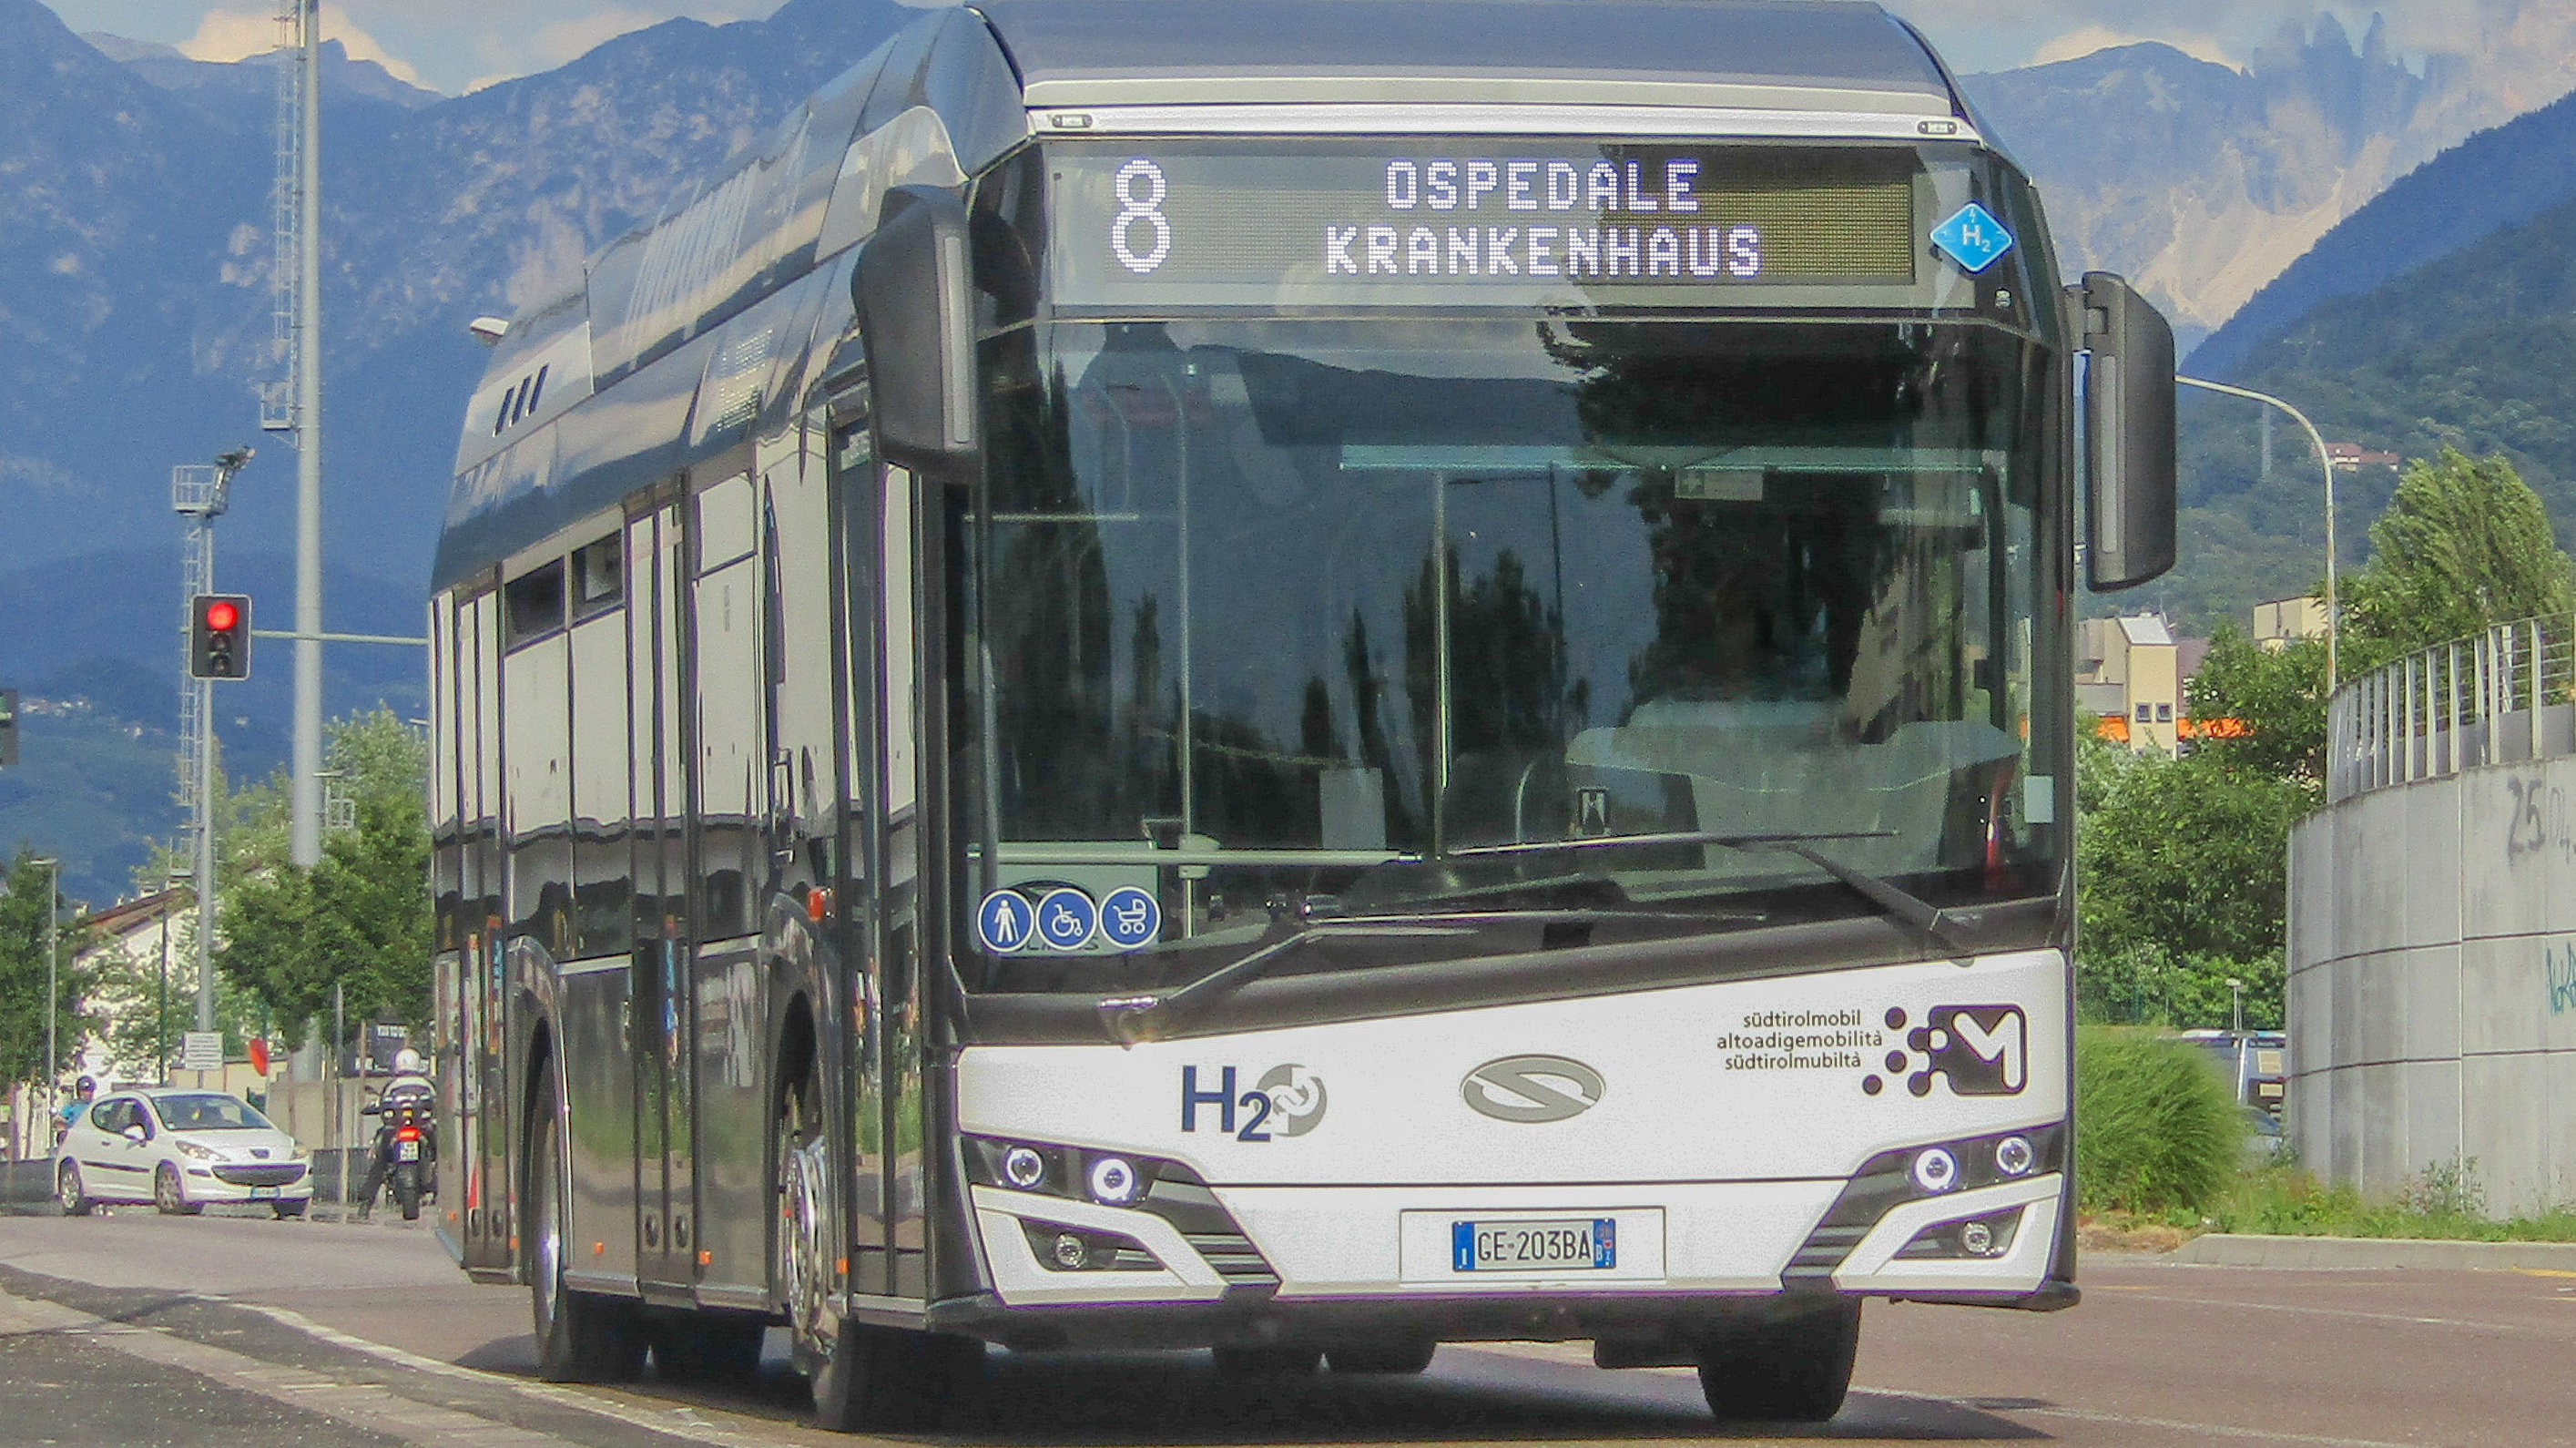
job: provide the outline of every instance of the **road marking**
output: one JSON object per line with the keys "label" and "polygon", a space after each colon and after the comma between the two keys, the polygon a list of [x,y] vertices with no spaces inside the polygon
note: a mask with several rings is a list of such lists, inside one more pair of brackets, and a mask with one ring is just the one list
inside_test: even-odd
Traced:
{"label": "road marking", "polygon": [[2161,1301],[2178,1304],[2212,1306],[2232,1310],[2267,1311],[2290,1314],[2354,1320],[2481,1329],[2505,1333],[2531,1331],[2522,1325],[2471,1320],[2409,1315],[2235,1300],[2180,1297],[2163,1297]]}
{"label": "road marking", "polygon": [[2553,1269],[2525,1268],[2509,1269],[2520,1275],[2548,1278],[2569,1279],[2576,1279],[2576,1271]]}
{"label": "road marking", "polygon": [[[469,1444],[482,1448],[562,1448],[563,1440],[440,1406],[420,1403],[373,1384],[339,1384],[250,1356],[154,1330],[113,1331],[106,1320],[56,1303],[20,1298],[0,1290],[0,1315],[38,1330],[109,1338],[115,1351],[175,1368],[374,1433],[430,1448]],[[340,1389],[331,1400],[317,1400],[309,1395],[322,1388]]]}
{"label": "road marking", "polygon": [[777,1431],[795,1425],[751,1420],[744,1431],[733,1431],[703,1418],[691,1407],[648,1409],[578,1390],[451,1364],[342,1332],[286,1308],[237,1299],[231,1305],[258,1313],[310,1337],[416,1371],[506,1388],[529,1398],[615,1420],[684,1441],[709,1445],[713,1448],[740,1448],[759,1442],[775,1443]]}
{"label": "road marking", "polygon": [[[2321,1448],[2417,1448],[2413,1445],[2385,1441],[2136,1416],[2057,1406],[2000,1408],[1988,1406],[1976,1399],[1937,1399],[1965,1409],[1992,1414],[2043,1416],[2126,1427],[2146,1428],[2185,1434],[2254,1441],[2317,1445]],[[1854,1388],[1856,1392],[1921,1400],[1928,1395],[1900,1393],[1895,1390]]]}

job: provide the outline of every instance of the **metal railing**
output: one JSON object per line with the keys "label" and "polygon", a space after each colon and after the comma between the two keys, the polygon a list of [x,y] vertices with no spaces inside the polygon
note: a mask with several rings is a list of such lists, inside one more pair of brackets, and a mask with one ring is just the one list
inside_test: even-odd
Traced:
{"label": "metal railing", "polygon": [[2328,714],[2326,793],[2330,802],[2389,786],[2452,775],[2466,768],[2576,753],[2576,628],[2576,617],[2559,616],[2499,624],[2484,633],[2420,651],[2346,683],[2331,697]]}

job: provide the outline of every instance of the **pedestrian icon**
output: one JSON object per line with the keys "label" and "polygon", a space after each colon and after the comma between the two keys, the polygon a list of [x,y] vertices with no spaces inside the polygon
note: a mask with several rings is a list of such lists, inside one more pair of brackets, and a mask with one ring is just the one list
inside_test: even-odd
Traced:
{"label": "pedestrian icon", "polygon": [[1098,923],[1098,912],[1091,899],[1078,889],[1067,887],[1053,890],[1042,898],[1037,909],[1038,931],[1047,947],[1061,951],[1076,950],[1088,944]]}
{"label": "pedestrian icon", "polygon": [[1100,903],[1100,932],[1110,944],[1122,950],[1138,949],[1154,941],[1159,934],[1161,922],[1159,905],[1152,895],[1139,887],[1123,886],[1110,892]]}
{"label": "pedestrian icon", "polygon": [[980,942],[987,951],[1001,954],[1016,951],[1028,944],[1035,927],[1035,912],[1026,898],[1016,891],[1004,889],[995,891],[985,897],[977,912],[977,931]]}
{"label": "pedestrian icon", "polygon": [[1981,273],[2008,252],[2015,245],[2015,239],[2004,224],[1978,203],[1971,202],[1930,233],[1932,242],[1970,274]]}

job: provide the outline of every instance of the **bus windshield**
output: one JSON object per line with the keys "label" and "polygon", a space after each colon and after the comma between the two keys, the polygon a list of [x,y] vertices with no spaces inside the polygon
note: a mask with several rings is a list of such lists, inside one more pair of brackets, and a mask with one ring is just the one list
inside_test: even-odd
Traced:
{"label": "bus windshield", "polygon": [[988,342],[995,440],[985,488],[959,517],[970,574],[956,736],[966,888],[1152,897],[1159,917],[1150,940],[986,956],[994,988],[1086,990],[1189,979],[1312,918],[1591,909],[1740,922],[1867,915],[1872,902],[1802,854],[1673,835],[1796,836],[1838,865],[1947,906],[2054,894],[2066,845],[2044,689],[2060,687],[2033,632],[2045,568],[2051,354],[2024,336],[1971,322],[1447,319],[1053,323]]}

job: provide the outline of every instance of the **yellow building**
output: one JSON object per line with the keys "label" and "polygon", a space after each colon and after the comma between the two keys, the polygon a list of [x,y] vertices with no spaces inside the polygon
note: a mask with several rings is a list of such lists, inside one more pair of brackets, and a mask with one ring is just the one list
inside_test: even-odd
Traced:
{"label": "yellow building", "polygon": [[2152,614],[2083,621],[2079,631],[2076,681],[2079,709],[2123,721],[2126,740],[2133,749],[2155,748],[2170,758],[2178,753],[2178,723],[2183,714],[2181,653],[2165,620]]}

